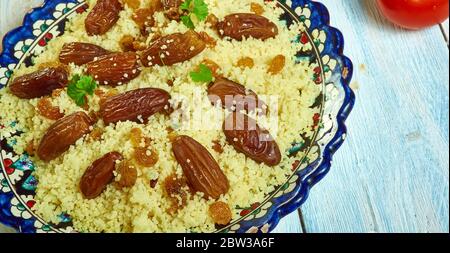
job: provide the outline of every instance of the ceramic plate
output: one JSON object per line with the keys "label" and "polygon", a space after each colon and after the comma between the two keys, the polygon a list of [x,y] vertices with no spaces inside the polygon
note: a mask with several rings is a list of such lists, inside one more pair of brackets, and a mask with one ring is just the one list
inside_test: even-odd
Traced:
{"label": "ceramic plate", "polygon": [[[265,201],[246,207],[241,207],[240,218],[233,221],[229,226],[219,229],[218,232],[268,232],[274,229],[281,218],[300,207],[307,197],[310,189],[326,175],[330,168],[332,156],[341,145],[346,137],[345,121],[354,105],[354,95],[349,86],[353,69],[351,61],[343,55],[344,40],[342,34],[336,29],[329,26],[329,13],[323,4],[307,0],[278,0],[278,4],[284,11],[282,18],[288,25],[294,22],[301,22],[305,28],[305,32],[292,39],[292,43],[310,44],[310,50],[298,52],[295,56],[298,62],[306,61],[315,66],[314,82],[322,87],[322,92],[315,104],[321,113],[314,115],[314,127],[316,131],[313,137],[301,143],[292,143],[291,156],[297,156],[297,160],[292,166],[292,172],[285,184],[281,185],[273,192],[267,195]],[[0,221],[20,232],[32,233],[37,232],[69,232],[73,231],[70,215],[62,213],[58,224],[49,223],[33,213],[35,190],[38,184],[33,175],[35,167],[27,155],[15,153],[12,148],[15,142],[15,137],[21,132],[10,132],[1,136],[0,201]],[[25,16],[22,26],[8,33],[3,40],[3,51],[0,55],[0,89],[7,86],[13,71],[22,64],[32,65],[32,58],[41,53],[52,39],[63,34],[67,19],[88,10],[84,0],[46,0],[42,6],[33,10]],[[0,118],[0,128],[10,125],[14,126],[15,122],[4,122]]]}

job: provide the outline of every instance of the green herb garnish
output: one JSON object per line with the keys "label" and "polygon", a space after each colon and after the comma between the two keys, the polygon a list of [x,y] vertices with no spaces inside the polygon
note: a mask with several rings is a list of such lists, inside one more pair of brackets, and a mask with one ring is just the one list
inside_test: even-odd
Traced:
{"label": "green herb garnish", "polygon": [[186,0],[180,5],[180,9],[188,12],[188,14],[181,17],[182,22],[190,29],[194,29],[195,27],[194,23],[193,18],[199,21],[202,21],[206,19],[209,13],[207,4],[202,0]]}
{"label": "green herb garnish", "polygon": [[211,70],[204,64],[200,64],[199,67],[199,71],[195,72],[191,72],[190,75],[191,79],[195,82],[203,82],[208,83],[212,81],[213,79],[213,75]]}
{"label": "green herb garnish", "polygon": [[70,81],[68,85],[67,93],[69,97],[73,99],[78,106],[82,106],[86,104],[87,101],[86,98],[87,95],[93,95],[95,90],[97,86],[97,84],[94,79],[90,76],[86,76],[74,75],[72,79]]}

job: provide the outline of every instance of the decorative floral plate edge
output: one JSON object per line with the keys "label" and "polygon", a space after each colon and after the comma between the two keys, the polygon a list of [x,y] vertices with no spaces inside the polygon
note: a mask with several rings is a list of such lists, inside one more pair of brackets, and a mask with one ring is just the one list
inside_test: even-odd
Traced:
{"label": "decorative floral plate edge", "polygon": [[[323,41],[322,51],[316,53],[322,57],[326,54],[332,59],[336,60],[340,71],[338,81],[345,94],[345,98],[336,117],[337,129],[332,139],[327,142],[317,163],[311,164],[298,172],[298,177],[294,178],[296,182],[295,188],[291,190],[290,197],[270,208],[270,212],[261,217],[250,220],[246,219],[238,227],[230,229],[236,232],[267,232],[272,231],[283,217],[299,208],[308,197],[310,189],[324,177],[330,169],[333,155],[344,141],[347,133],[345,122],[355,104],[355,96],[349,85],[353,72],[352,62],[343,54],[344,46],[344,38],[340,31],[330,26],[329,12],[324,5],[318,2],[307,0],[280,0],[280,2],[294,9],[306,6],[312,10],[309,19],[311,20],[308,31],[310,33],[315,29],[326,33],[327,39]],[[42,6],[32,9],[24,18],[23,25],[7,33],[3,39],[3,51],[0,55],[0,63],[13,70],[17,61],[14,57],[14,47],[19,41],[35,37],[32,32],[34,23],[40,20],[51,19],[57,5],[63,3],[78,3],[82,0],[45,0]],[[45,231],[49,230],[39,226],[45,226],[41,221],[34,219],[27,219],[20,217],[15,217],[5,205],[11,206],[10,202],[14,195],[11,191],[7,192],[0,191],[0,222],[14,228],[20,232],[36,232],[41,229]],[[296,10],[297,19],[302,17]],[[0,88],[4,85],[0,79]],[[321,66],[324,64],[320,58]]]}

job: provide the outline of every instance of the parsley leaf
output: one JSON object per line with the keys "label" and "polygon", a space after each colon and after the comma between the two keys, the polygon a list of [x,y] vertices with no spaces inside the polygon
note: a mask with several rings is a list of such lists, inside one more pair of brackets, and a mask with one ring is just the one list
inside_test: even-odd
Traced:
{"label": "parsley leaf", "polygon": [[194,5],[193,12],[197,17],[199,21],[201,21],[205,20],[208,15],[208,7],[204,0],[194,0]]}
{"label": "parsley leaf", "polygon": [[190,75],[191,79],[195,82],[203,82],[208,83],[212,81],[213,79],[213,75],[211,70],[204,64],[200,64],[199,67],[199,71],[197,72],[191,72]]}
{"label": "parsley leaf", "polygon": [[183,10],[189,10],[192,0],[186,0],[180,5],[180,9]]}
{"label": "parsley leaf", "polygon": [[195,27],[195,26],[190,16],[181,16],[181,20],[185,26],[189,28],[190,29],[194,29]]}
{"label": "parsley leaf", "polygon": [[74,75],[70,81],[68,85],[67,93],[69,97],[73,99],[78,106],[82,106],[87,103],[86,99],[86,95],[93,95],[97,85],[93,78],[90,76],[86,76]]}
{"label": "parsley leaf", "polygon": [[187,14],[182,16],[181,19],[184,25],[185,24],[189,29],[194,29],[195,27],[193,20],[194,19],[195,20],[202,21],[206,19],[209,13],[208,9],[208,5],[206,4],[204,0],[185,0],[180,6],[180,10],[187,12]]}

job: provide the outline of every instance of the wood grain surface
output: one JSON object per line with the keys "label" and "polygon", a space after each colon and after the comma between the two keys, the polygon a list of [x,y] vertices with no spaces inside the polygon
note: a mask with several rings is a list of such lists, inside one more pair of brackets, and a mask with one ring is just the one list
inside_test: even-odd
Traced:
{"label": "wood grain surface", "polygon": [[[449,69],[448,22],[422,31],[406,31],[392,25],[379,15],[373,0],[322,0],[330,12],[332,25],[343,31],[346,42],[345,53],[354,61],[355,73],[352,85],[357,97],[357,104],[347,123],[349,136],[342,148],[336,154],[331,171],[311,192],[308,200],[299,211],[284,218],[274,232],[327,232],[449,232]],[[43,0],[0,0],[0,38],[6,32],[19,25],[24,14],[32,6],[38,5]],[[0,231],[5,231],[0,224]]]}

